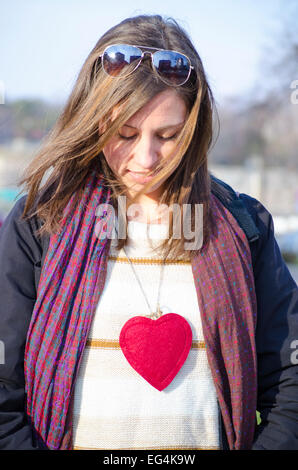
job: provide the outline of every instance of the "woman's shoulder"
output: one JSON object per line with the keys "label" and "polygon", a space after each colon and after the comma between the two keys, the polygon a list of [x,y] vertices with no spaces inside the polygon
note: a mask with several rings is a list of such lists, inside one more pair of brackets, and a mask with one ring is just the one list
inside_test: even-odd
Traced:
{"label": "woman's shoulder", "polygon": [[244,231],[249,242],[255,276],[258,274],[258,278],[262,285],[266,285],[269,275],[270,269],[273,269],[270,259],[274,259],[276,263],[275,271],[278,269],[285,273],[286,282],[294,282],[286,276],[290,276],[284,266],[284,262],[277,242],[275,237],[273,216],[268,208],[258,199],[248,194],[235,191],[232,187],[217,179],[217,184],[223,186],[225,190],[229,192],[229,200],[220,194],[218,196],[235,218],[240,226]]}
{"label": "woman's shoulder", "polygon": [[274,232],[274,224],[273,217],[270,211],[261,201],[250,195],[245,193],[238,193],[239,200],[241,200],[249,214],[253,220],[258,230],[261,237],[267,237],[269,234],[269,232]]}
{"label": "woman's shoulder", "polygon": [[257,199],[249,194],[238,191],[226,182],[218,178],[211,174],[211,192],[227,205],[232,204],[236,206],[239,205],[239,199],[241,207],[241,200],[245,205],[245,206],[255,218],[259,213],[266,211],[265,212],[269,213],[269,210]]}
{"label": "woman's shoulder", "polygon": [[29,225],[29,221],[22,218],[22,215],[24,210],[27,197],[27,195],[25,195],[17,199],[17,200],[12,207],[8,213],[3,219],[3,223],[1,233],[3,233],[3,231],[9,231],[17,229],[19,227],[25,227]]}
{"label": "woman's shoulder", "polygon": [[260,201],[248,194],[239,192],[224,181],[211,174],[211,191],[233,215],[242,229],[243,229],[250,243],[266,235],[268,228],[272,223],[272,217],[269,211]]}
{"label": "woman's shoulder", "polygon": [[3,221],[0,231],[0,238],[1,244],[8,247],[16,245],[23,247],[24,250],[29,253],[41,253],[42,249],[42,242],[41,238],[37,233],[41,223],[37,217],[33,216],[29,218],[24,218],[23,214],[27,198],[27,193],[17,200]]}

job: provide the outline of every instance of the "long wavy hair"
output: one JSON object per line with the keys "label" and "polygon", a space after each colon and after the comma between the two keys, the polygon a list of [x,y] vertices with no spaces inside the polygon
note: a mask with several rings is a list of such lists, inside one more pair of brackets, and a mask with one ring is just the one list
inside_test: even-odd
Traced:
{"label": "long wavy hair", "polygon": [[[170,207],[174,204],[188,204],[191,209],[191,226],[194,230],[195,204],[203,204],[203,248],[209,239],[212,225],[210,206],[211,181],[207,163],[207,155],[211,145],[213,136],[213,112],[215,108],[213,96],[207,80],[201,60],[188,35],[180,25],[172,18],[165,19],[158,15],[142,15],[126,19],[106,32],[98,41],[83,64],[71,93],[58,119],[37,153],[22,175],[19,185],[25,185],[27,196],[22,218],[38,217],[43,221],[39,235],[56,233],[60,228],[59,221],[70,198],[74,195],[74,204],[78,204],[88,176],[94,170],[104,178],[104,182],[111,190],[111,201],[117,211],[117,197],[126,193],[126,189],[113,173],[106,161],[102,150],[112,136],[116,134],[123,124],[157,94],[173,87],[186,104],[188,112],[187,119],[178,137],[175,158],[162,163],[157,169],[161,170],[143,189],[136,194],[135,198],[166,175],[169,175],[164,184],[164,189],[160,202],[166,204]],[[190,58],[193,68],[190,78],[184,85],[172,87],[164,83],[153,73],[150,62],[145,60],[132,74],[123,78],[112,78],[103,71],[100,57],[106,46],[115,43],[137,44],[152,47],[180,51]],[[165,257],[169,255],[189,259],[198,251],[197,249],[185,251],[185,239],[182,229],[180,238],[173,238],[173,215],[170,211],[169,238],[162,243],[160,249]],[[127,243],[127,237],[118,240],[119,250]]]}

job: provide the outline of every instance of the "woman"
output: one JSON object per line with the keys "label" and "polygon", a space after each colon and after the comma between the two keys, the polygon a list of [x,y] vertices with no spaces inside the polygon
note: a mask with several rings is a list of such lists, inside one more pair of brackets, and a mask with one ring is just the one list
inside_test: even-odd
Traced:
{"label": "woman", "polygon": [[[21,183],[26,183],[27,193],[15,205],[2,227],[0,240],[1,338],[5,347],[5,360],[1,367],[1,449],[274,449],[297,448],[298,387],[297,366],[291,358],[293,340],[298,339],[297,316],[297,287],[284,263],[274,237],[272,217],[258,201],[244,194],[239,195],[208,172],[207,156],[212,140],[213,99],[200,58],[186,33],[172,20],[164,20],[159,16],[139,16],[124,21],[107,32],[97,43],[84,64],[66,106],[48,139],[29,167]],[[256,428],[256,408],[260,412],[262,423]]]}

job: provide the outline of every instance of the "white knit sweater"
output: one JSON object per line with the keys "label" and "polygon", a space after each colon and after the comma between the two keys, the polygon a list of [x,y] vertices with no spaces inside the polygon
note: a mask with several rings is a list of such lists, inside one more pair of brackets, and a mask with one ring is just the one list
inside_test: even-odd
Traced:
{"label": "white knit sweater", "polygon": [[[95,313],[86,347],[84,352],[75,387],[73,428],[74,449],[219,449],[219,415],[215,389],[208,364],[202,331],[198,302],[190,263],[173,260],[165,265],[160,293],[160,305],[163,313],[173,312],[184,316],[191,326],[193,335],[193,344],[186,361],[170,385],[160,392],[153,387],[130,366],[119,347],[119,334],[124,323],[134,315],[149,315],[148,307],[132,268],[123,250],[119,252],[115,250],[115,242],[112,240],[108,264],[106,283]],[[157,295],[160,276],[161,260],[152,250],[150,242],[154,245],[167,235],[167,226],[159,224],[148,224],[132,221],[128,225],[129,242],[125,249],[134,266],[152,309],[156,308]]]}

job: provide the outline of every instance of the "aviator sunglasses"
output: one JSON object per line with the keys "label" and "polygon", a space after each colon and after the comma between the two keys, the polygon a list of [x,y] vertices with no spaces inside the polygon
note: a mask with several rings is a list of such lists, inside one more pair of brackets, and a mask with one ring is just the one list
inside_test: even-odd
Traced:
{"label": "aviator sunglasses", "polygon": [[153,70],[163,82],[169,85],[179,86],[184,84],[188,79],[193,68],[189,58],[185,55],[176,51],[171,50],[167,50],[144,46],[121,44],[108,45],[101,56],[102,66],[105,73],[112,77],[126,77],[135,71],[141,63],[146,54],[150,55]]}

